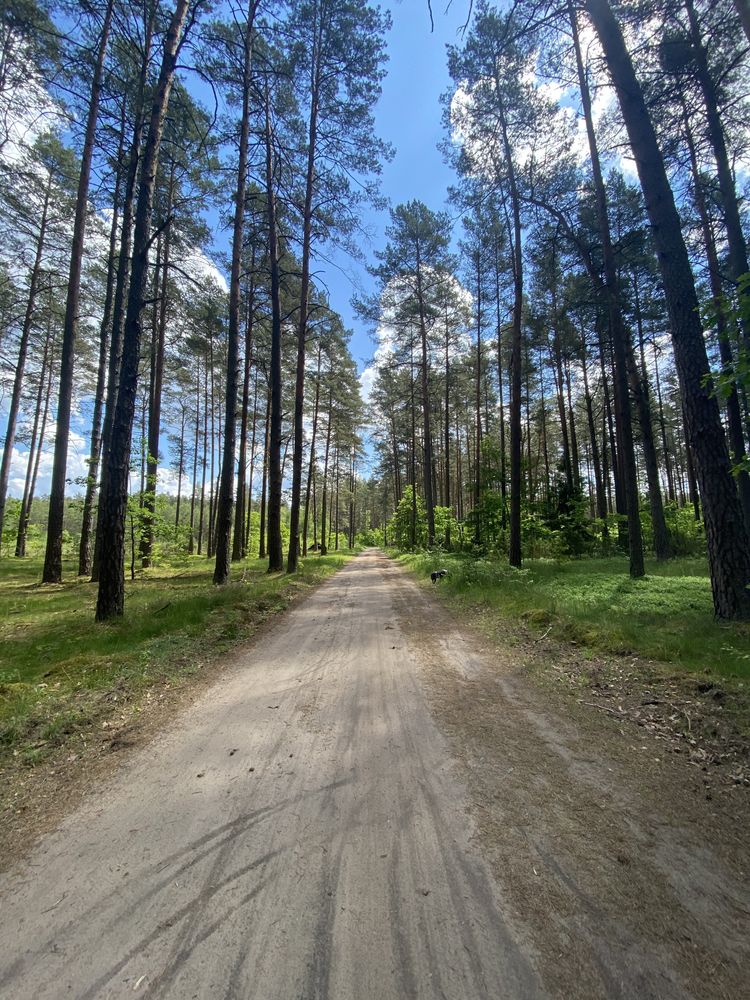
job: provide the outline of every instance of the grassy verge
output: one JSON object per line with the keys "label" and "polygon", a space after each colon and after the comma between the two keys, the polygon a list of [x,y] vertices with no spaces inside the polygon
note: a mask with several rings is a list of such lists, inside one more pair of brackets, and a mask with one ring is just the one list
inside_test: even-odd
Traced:
{"label": "grassy verge", "polygon": [[71,580],[59,586],[40,586],[41,561],[0,561],[0,768],[11,759],[33,766],[63,746],[83,746],[95,728],[113,726],[109,721],[126,704],[129,716],[150,696],[155,685],[179,685],[223,652],[249,638],[263,621],[284,609],[299,594],[306,591],[340,568],[350,556],[337,553],[304,560],[297,576],[267,575],[265,562],[251,561],[233,572],[237,582],[218,589],[211,584],[211,568],[204,559],[191,559],[174,566],[157,568],[128,585],[125,618],[115,623],[98,626],[94,621],[96,586],[73,577],[73,565],[64,567]]}
{"label": "grassy verge", "polygon": [[507,624],[507,640],[536,638],[549,630],[556,640],[576,644],[583,653],[629,654],[666,663],[687,671],[701,671],[727,678],[750,678],[750,626],[746,623],[719,623],[713,619],[710,585],[704,560],[682,559],[663,564],[649,563],[645,579],[630,580],[625,559],[587,560],[565,562],[531,562],[520,572],[493,560],[480,560],[454,555],[400,554],[399,560],[429,585],[429,572],[437,568],[447,568],[448,574],[439,584],[439,594],[459,610]]}

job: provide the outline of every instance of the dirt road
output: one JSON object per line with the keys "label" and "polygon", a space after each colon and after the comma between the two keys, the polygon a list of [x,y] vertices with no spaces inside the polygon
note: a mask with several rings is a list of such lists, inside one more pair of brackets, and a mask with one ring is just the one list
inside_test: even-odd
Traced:
{"label": "dirt road", "polygon": [[0,879],[0,997],[17,999],[130,997],[266,1000],[446,1000],[623,997],[740,999],[748,994],[750,891],[742,869],[742,843],[707,844],[708,833],[662,808],[617,758],[606,759],[572,721],[556,717],[544,696],[500,667],[480,644],[461,634],[393,563],[371,550],[351,562],[238,659],[221,681],[35,849],[26,865]]}

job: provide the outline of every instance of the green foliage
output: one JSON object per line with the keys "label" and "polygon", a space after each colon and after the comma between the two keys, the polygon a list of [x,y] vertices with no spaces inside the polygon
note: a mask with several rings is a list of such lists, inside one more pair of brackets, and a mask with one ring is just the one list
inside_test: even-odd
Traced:
{"label": "green foliage", "polygon": [[458,523],[450,508],[441,506],[434,507],[435,529],[435,543],[437,548],[447,548],[447,542],[446,535],[449,528],[451,539],[455,539],[457,534]]}
{"label": "green foliage", "polygon": [[675,556],[698,556],[705,554],[706,544],[702,524],[695,519],[693,506],[679,507],[676,502],[666,503],[664,509],[666,522]]}
{"label": "green foliage", "polygon": [[359,533],[356,538],[356,542],[358,546],[367,547],[383,547],[385,544],[384,534],[382,529],[375,529],[371,528]]}
{"label": "green foliage", "polygon": [[542,506],[544,522],[550,531],[553,545],[553,554],[578,558],[593,554],[596,543],[596,539],[591,527],[587,509],[588,502],[580,488],[570,488],[566,480],[558,477],[552,484],[547,500]]}
{"label": "green foliage", "polygon": [[416,517],[414,517],[413,503],[414,499],[413,489],[410,484],[405,489],[393,515],[387,525],[389,543],[402,551],[418,548],[425,548],[427,541],[427,525],[425,504],[423,499],[420,495],[416,495]]}
{"label": "green foliage", "polygon": [[[724,296],[717,302],[713,297],[702,304],[701,312],[704,324],[708,327],[716,327],[719,319],[723,319],[727,330],[750,329],[750,272],[740,276],[736,289],[736,297]],[[750,393],[750,355],[744,342],[732,343],[733,364],[712,372],[706,380],[713,392],[724,402],[738,386]],[[741,469],[750,472],[750,457],[747,457],[735,467],[735,473]]]}
{"label": "green foliage", "polygon": [[504,504],[502,494],[498,489],[486,488],[481,491],[479,505],[473,508],[468,514],[465,520],[465,536],[473,541],[477,536],[477,521],[478,523],[478,533],[481,540],[481,552],[499,552],[506,549],[506,533],[503,527],[503,508]]}
{"label": "green foliage", "polygon": [[9,551],[13,551],[15,547],[21,505],[21,501],[15,498],[8,498],[4,513],[2,528],[2,536],[0,542],[0,550],[3,555],[7,555]]}

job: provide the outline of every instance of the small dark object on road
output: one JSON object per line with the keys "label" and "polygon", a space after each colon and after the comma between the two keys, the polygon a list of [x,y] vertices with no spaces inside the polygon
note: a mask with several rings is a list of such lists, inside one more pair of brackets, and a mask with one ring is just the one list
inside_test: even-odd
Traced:
{"label": "small dark object on road", "polygon": [[432,571],[431,576],[432,583],[434,584],[440,579],[448,575],[448,571],[444,569]]}

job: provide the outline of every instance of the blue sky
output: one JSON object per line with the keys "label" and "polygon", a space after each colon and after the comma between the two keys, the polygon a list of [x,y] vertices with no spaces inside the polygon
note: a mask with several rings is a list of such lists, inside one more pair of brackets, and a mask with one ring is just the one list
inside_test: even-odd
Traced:
{"label": "blue sky", "polygon": [[[435,26],[431,33],[427,0],[403,0],[382,5],[391,12],[393,25],[388,37],[389,62],[376,115],[376,126],[379,137],[391,143],[395,150],[395,158],[382,169],[382,192],[394,206],[411,199],[420,199],[433,210],[444,209],[448,188],[455,177],[437,148],[444,135],[439,98],[450,86],[445,48],[447,43],[460,41],[459,32],[466,17],[466,4],[459,0],[445,13],[443,0],[433,2]],[[350,301],[357,284],[371,291],[372,285],[365,266],[339,254],[333,267],[318,263],[317,273],[329,290],[331,306],[343,316],[346,325],[355,332],[350,346],[361,371],[375,347],[367,329],[354,315]],[[370,211],[363,213],[364,228],[373,233],[373,245],[362,247],[368,262],[372,263],[375,249],[384,245],[384,230],[389,221],[388,212]]]}

